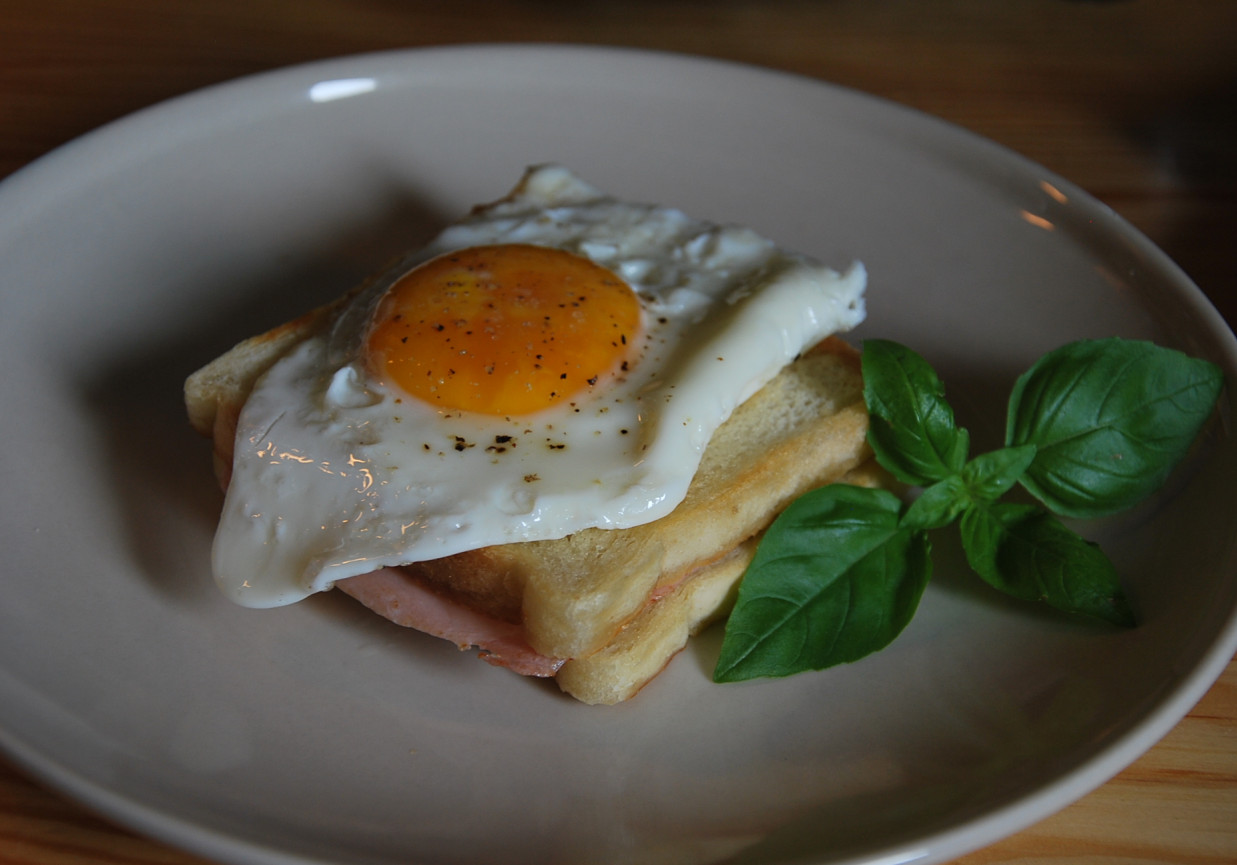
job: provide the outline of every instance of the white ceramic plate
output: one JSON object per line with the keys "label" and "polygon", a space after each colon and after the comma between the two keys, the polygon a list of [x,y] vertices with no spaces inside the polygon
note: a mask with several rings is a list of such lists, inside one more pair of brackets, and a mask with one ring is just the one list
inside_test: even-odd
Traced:
{"label": "white ceramic plate", "polygon": [[724,687],[708,683],[719,635],[699,639],[632,703],[591,709],[328,596],[273,612],[236,609],[218,595],[208,575],[208,548],[219,503],[205,443],[188,431],[179,402],[182,377],[228,345],[332,296],[473,203],[500,196],[528,163],[556,160],[623,197],[663,202],[713,220],[741,222],[837,265],[861,258],[871,271],[869,320],[860,333],[904,340],[936,363],[980,448],[998,439],[1007,386],[1040,353],[1072,338],[1115,334],[1154,339],[1237,369],[1232,335],[1200,294],[1153,246],[1080,190],[1001,149],[933,119],[814,81],[696,59],[620,51],[485,46],[365,56],[271,73],[191,95],[132,116],[55,152],[0,185],[4,601],[0,614],[0,741],[11,756],[82,801],[141,831],[225,862],[483,863],[924,862],[944,860],[1026,826],[1106,780],[1171,728],[1212,682],[1237,647],[1234,515],[1237,511],[1237,450],[1218,424],[1164,494],[1129,516],[1085,527],[1117,560],[1145,623],[1127,634],[1085,627],[998,598],[967,579],[948,540],[937,542],[937,576],[909,630],[885,653],[826,673]]}

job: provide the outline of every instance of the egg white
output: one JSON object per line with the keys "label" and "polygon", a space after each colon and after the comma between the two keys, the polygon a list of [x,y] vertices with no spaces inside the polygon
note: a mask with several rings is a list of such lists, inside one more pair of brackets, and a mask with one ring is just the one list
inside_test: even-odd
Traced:
{"label": "egg white", "polygon": [[[777,246],[747,229],[708,224],[669,208],[621,202],[600,192],[558,165],[531,169],[511,196],[445,230],[425,248],[357,295],[327,334],[305,340],[264,375],[244,405],[238,426],[232,475],[213,549],[214,574],[225,594],[243,605],[261,607],[292,603],[351,575],[502,543],[559,538],[586,528],[626,528],[665,516],[681,501],[711,434],[734,410],[806,347],[862,321],[865,271],[856,263],[844,275]],[[632,350],[628,372],[600,384],[585,396],[532,415],[504,418],[441,410],[392,388],[368,373],[361,349],[373,310],[390,284],[417,264],[451,250],[506,242],[550,246],[585,256],[622,277],[639,296],[645,333]]]}

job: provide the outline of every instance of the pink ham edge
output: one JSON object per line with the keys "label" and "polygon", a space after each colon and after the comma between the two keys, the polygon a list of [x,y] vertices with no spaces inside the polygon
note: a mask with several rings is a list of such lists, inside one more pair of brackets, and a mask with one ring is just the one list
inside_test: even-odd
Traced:
{"label": "pink ham edge", "polygon": [[434,592],[397,568],[385,568],[337,582],[336,587],[380,615],[399,625],[412,628],[455,643],[462,650],[477,646],[484,660],[526,676],[553,677],[566,660],[546,657],[528,646],[521,625],[505,622],[465,608]]}

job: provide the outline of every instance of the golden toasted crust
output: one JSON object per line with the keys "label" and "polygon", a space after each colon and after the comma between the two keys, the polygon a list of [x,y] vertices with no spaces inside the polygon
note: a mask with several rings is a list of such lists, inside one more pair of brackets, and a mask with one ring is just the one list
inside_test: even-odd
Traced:
{"label": "golden toasted crust", "polygon": [[628,699],[659,674],[672,657],[685,647],[688,639],[731,608],[736,587],[754,553],[756,541],[753,537],[718,560],[702,567],[650,601],[600,650],[584,658],[568,660],[555,676],[561,689],[584,703],[611,705]]}

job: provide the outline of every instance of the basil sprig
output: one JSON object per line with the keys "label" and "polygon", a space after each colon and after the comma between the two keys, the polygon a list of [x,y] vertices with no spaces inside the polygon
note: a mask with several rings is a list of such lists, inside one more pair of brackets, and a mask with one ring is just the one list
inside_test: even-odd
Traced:
{"label": "basil sprig", "polygon": [[[868,441],[879,463],[898,480],[920,491],[908,504],[887,491],[836,484],[814,490],[796,500],[769,528],[742,580],[713,676],[717,682],[781,676],[851,662],[889,645],[910,621],[931,575],[929,532],[957,523],[969,566],[988,584],[1018,599],[1042,601],[1063,611],[1130,627],[1135,624],[1114,567],[1102,551],[1057,519],[1105,516],[1127,509],[1158,489],[1186,453],[1211,413],[1224,381],[1216,365],[1140,340],[1105,339],[1071,343],[1044,356],[1016,382],[1008,405],[1005,447],[971,458],[968,432],[957,425],[940,378],[922,357],[894,341],[867,340],[863,353],[864,395],[870,418]],[[1008,503],[998,499],[1020,483],[1040,504]]]}

